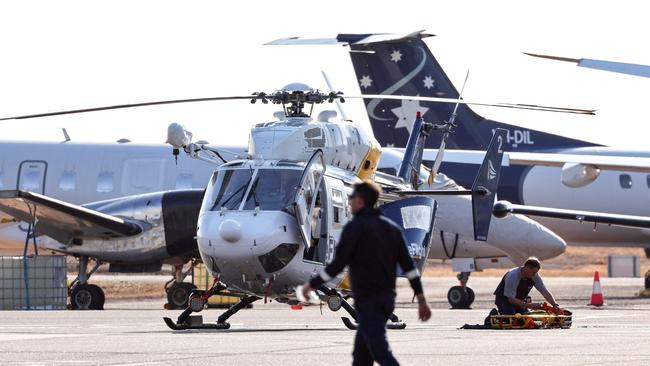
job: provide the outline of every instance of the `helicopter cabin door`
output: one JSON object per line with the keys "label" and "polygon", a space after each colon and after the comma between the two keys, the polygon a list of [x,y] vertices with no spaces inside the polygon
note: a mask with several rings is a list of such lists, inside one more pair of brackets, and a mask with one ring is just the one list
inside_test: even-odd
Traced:
{"label": "helicopter cabin door", "polygon": [[320,189],[325,171],[325,166],[322,151],[318,149],[311,157],[304,170],[297,190],[294,202],[295,212],[301,237],[305,246],[305,250],[309,250],[312,246],[312,227],[313,223],[311,219],[316,202],[316,198]]}

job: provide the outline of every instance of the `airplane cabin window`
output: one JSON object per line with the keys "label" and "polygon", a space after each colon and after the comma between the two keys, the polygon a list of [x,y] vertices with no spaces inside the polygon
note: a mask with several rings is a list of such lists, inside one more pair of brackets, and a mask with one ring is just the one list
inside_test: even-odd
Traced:
{"label": "airplane cabin window", "polygon": [[[646,178],[647,182],[647,185],[649,189],[650,187],[650,176],[649,174]],[[1,176],[0,175],[0,179],[1,181]],[[1,182],[0,183],[1,185]]]}
{"label": "airplane cabin window", "polygon": [[76,188],[76,176],[75,172],[67,171],[66,171],[62,173],[62,174],[59,181],[59,189],[63,191],[74,191]]}
{"label": "airplane cabin window", "polygon": [[628,174],[621,174],[619,177],[619,181],[621,188],[626,189],[630,189],[632,186],[632,179],[630,175]]}
{"label": "airplane cabin window", "polygon": [[114,190],[113,177],[113,173],[111,172],[103,172],[99,174],[97,181],[97,192],[104,193],[111,192]]}
{"label": "airplane cabin window", "polygon": [[175,188],[178,189],[188,189],[192,188],[192,174],[183,173],[179,174],[176,178]]}

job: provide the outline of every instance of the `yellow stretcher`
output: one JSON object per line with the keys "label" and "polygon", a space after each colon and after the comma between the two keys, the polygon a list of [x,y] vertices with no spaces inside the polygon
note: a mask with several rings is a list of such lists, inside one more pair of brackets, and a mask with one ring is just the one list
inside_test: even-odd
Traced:
{"label": "yellow stretcher", "polygon": [[569,310],[563,309],[554,309],[550,306],[539,310],[534,310],[524,314],[506,315],[490,315],[490,325],[492,329],[544,329],[559,328],[566,329],[571,327],[572,323],[572,314]]}
{"label": "yellow stretcher", "polygon": [[[194,269],[193,276],[193,282],[198,289],[207,291],[213,284],[214,279],[209,273],[203,263],[197,263]],[[235,296],[230,296],[218,294],[214,294],[209,298],[207,303],[209,307],[227,308],[236,303],[240,301],[240,298]]]}

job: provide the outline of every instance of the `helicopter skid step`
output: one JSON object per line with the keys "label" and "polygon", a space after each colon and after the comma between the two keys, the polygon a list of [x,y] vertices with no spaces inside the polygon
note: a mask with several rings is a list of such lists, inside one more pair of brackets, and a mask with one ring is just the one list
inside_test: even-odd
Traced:
{"label": "helicopter skid step", "polygon": [[203,329],[224,330],[231,328],[229,323],[211,323],[205,324],[201,322],[197,324],[179,324],[175,322],[171,319],[167,317],[162,317],[168,327],[173,330]]}
{"label": "helicopter skid step", "polygon": [[[406,323],[402,321],[399,321],[395,322],[389,321],[386,325],[387,330],[388,329],[398,330],[405,329],[406,327]],[[348,329],[352,330],[356,330],[359,326],[357,324],[347,317],[341,317],[342,320],[344,324]]]}

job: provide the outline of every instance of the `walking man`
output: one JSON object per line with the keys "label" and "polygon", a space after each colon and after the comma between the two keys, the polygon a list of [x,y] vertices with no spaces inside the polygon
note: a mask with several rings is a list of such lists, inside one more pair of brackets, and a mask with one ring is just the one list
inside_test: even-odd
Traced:
{"label": "walking man", "polygon": [[344,228],[332,262],[317,276],[304,285],[303,294],[307,299],[309,293],[334,277],[348,265],[357,315],[358,325],[353,354],[353,365],[372,365],[374,360],[381,365],[399,365],[390,349],[386,335],[386,322],[394,310],[396,274],[398,263],[408,279],[418,301],[420,320],[427,321],[431,315],[431,311],[425,300],[419,274],[409,254],[404,236],[399,226],[381,214],[381,211],[375,208],[380,192],[380,187],[374,183],[365,181],[356,184],[349,198],[349,203],[354,217]]}

